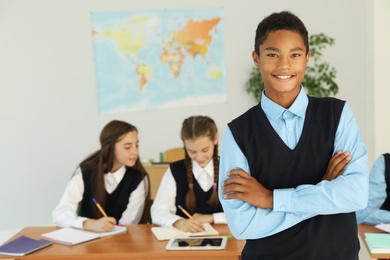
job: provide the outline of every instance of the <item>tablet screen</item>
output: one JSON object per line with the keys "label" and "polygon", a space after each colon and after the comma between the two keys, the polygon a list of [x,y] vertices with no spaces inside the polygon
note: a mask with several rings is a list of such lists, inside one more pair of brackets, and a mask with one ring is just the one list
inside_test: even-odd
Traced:
{"label": "tablet screen", "polygon": [[169,241],[166,248],[168,250],[211,250],[224,249],[226,245],[226,243],[227,237],[193,237],[189,238],[174,238]]}

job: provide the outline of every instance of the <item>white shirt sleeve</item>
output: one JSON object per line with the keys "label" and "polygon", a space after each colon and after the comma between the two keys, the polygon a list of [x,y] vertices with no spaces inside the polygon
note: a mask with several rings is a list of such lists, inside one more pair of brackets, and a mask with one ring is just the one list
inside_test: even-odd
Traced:
{"label": "white shirt sleeve", "polygon": [[176,214],[176,208],[175,204],[176,196],[176,182],[173,177],[173,176],[169,166],[163,177],[160,184],[154,201],[152,205],[151,210],[152,223],[155,224],[166,227],[172,227],[173,223],[177,221],[177,220],[182,218]]}
{"label": "white shirt sleeve", "polygon": [[226,217],[224,212],[220,212],[218,213],[214,213],[213,216],[214,220],[214,224],[227,224],[227,222]]}
{"label": "white shirt sleeve", "polygon": [[82,198],[84,191],[84,185],[80,167],[78,167],[70,181],[67,185],[64,193],[59,203],[52,213],[53,223],[60,227],[68,227],[83,228],[83,223],[87,218],[77,216],[77,210],[78,206]]}
{"label": "white shirt sleeve", "polygon": [[119,220],[119,224],[123,225],[138,224],[142,216],[144,207],[145,205],[146,189],[145,189],[148,185],[148,183],[147,178],[144,178],[139,184],[137,188],[130,194],[129,200],[129,204],[128,204],[126,209],[123,213],[121,219]]}

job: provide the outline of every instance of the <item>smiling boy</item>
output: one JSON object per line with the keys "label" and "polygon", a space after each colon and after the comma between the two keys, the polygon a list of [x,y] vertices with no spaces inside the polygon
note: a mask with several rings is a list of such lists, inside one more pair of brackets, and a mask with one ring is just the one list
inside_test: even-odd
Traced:
{"label": "smiling boy", "polygon": [[248,240],[242,252],[242,260],[255,259],[358,259],[359,247],[355,211],[366,207],[368,196],[368,165],[366,147],[360,136],[359,128],[353,113],[345,101],[333,98],[315,98],[308,96],[301,84],[310,55],[307,30],[301,20],[293,14],[287,11],[272,14],[261,21],[256,30],[255,47],[252,56],[255,65],[259,68],[264,84],[264,91],[260,103],[229,123],[223,135],[220,162],[219,196],[231,231],[236,238]]}

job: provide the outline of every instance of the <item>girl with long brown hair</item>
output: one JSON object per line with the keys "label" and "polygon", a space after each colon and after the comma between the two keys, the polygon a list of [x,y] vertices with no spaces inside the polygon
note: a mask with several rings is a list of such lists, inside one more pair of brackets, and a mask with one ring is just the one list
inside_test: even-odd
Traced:
{"label": "girl with long brown hair", "polygon": [[[128,225],[148,222],[150,218],[149,208],[150,204],[149,177],[139,159],[138,129],[127,122],[113,120],[106,125],[101,132],[100,139],[101,148],[80,163],[67,186],[59,204],[53,211],[53,222],[60,227],[72,227],[99,232],[110,231],[115,224]],[[94,199],[98,202],[108,216],[104,216],[95,204]]]}
{"label": "girl with long brown hair", "polygon": [[[188,232],[198,232],[203,230],[203,223],[227,223],[217,194],[217,188],[219,167],[218,144],[218,132],[214,120],[207,116],[191,116],[183,121],[181,131],[181,138],[183,142],[185,151],[185,159],[170,164],[161,182],[154,202],[151,209],[152,221],[155,224],[168,227],[175,227]],[[179,207],[179,205],[192,215],[192,218],[188,218]]]}

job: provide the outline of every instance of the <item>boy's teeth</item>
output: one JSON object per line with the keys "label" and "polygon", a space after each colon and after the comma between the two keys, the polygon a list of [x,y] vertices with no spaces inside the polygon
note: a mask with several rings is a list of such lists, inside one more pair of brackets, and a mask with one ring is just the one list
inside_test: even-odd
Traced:
{"label": "boy's teeth", "polygon": [[276,76],[279,78],[283,79],[287,79],[291,77],[291,75],[287,76]]}

